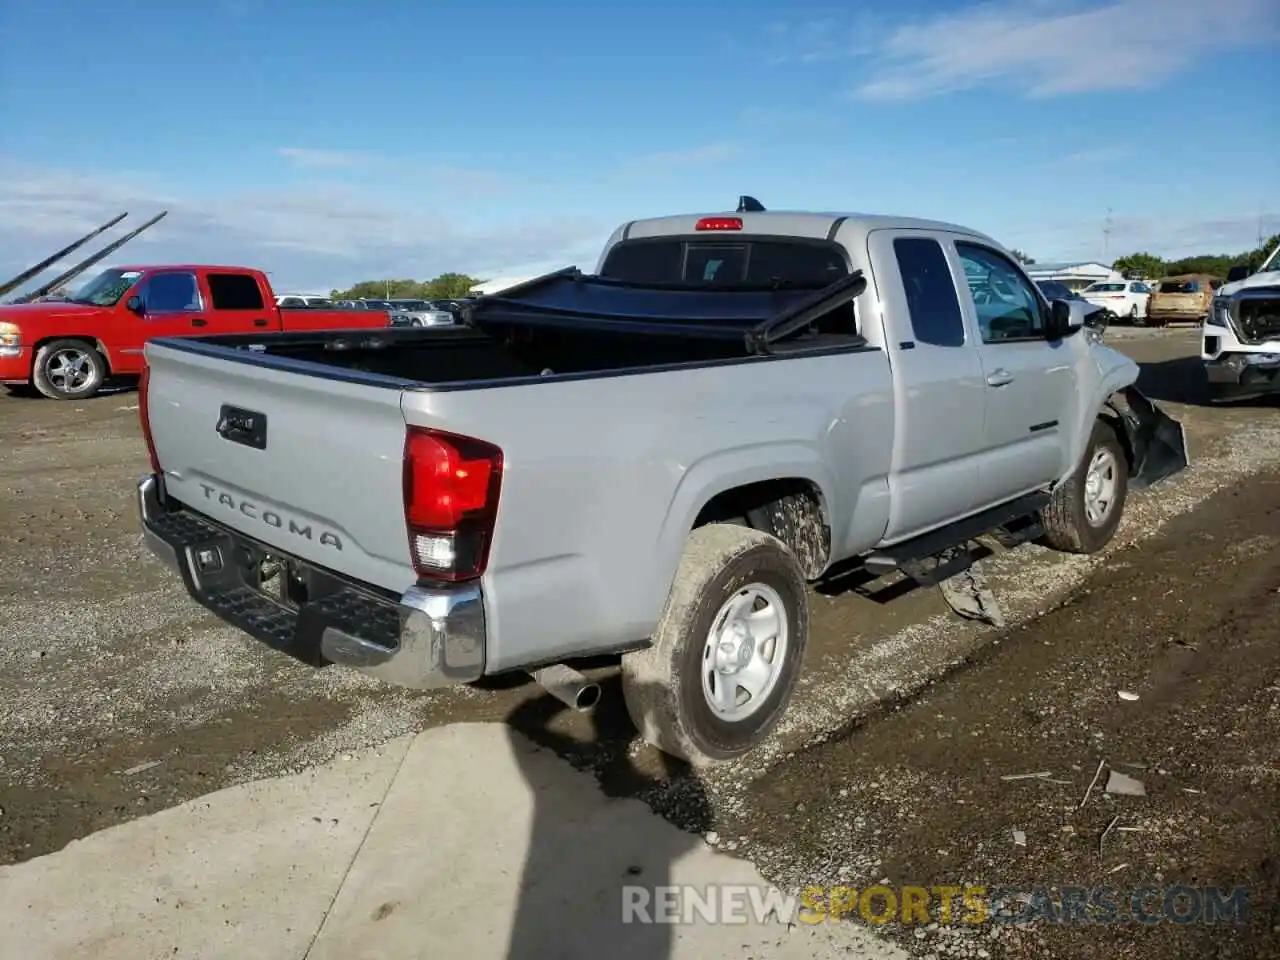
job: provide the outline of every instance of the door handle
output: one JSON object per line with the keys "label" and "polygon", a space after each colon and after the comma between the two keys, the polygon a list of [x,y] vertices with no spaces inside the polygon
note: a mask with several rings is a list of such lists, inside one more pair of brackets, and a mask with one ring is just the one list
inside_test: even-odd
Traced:
{"label": "door handle", "polygon": [[252,324],[256,327],[265,327],[268,325],[268,321],[265,319],[255,319]]}
{"label": "door handle", "polygon": [[986,382],[993,387],[1001,387],[1012,383],[1014,379],[1012,375],[1002,368],[998,368],[986,377]]}
{"label": "door handle", "polygon": [[207,326],[207,320],[198,317],[191,319],[191,325],[194,327],[202,327]]}

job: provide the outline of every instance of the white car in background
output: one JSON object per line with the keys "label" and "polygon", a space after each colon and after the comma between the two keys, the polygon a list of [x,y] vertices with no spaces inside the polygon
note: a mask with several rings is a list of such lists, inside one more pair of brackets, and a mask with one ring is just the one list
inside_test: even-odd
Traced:
{"label": "white car in background", "polygon": [[1127,318],[1133,321],[1146,318],[1148,303],[1153,290],[1145,282],[1127,280],[1098,282],[1087,287],[1080,293],[1084,300],[1106,310],[1117,318]]}

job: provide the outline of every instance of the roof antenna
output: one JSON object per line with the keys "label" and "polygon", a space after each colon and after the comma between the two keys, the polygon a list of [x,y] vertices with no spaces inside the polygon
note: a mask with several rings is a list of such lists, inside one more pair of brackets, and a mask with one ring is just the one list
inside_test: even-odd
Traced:
{"label": "roof antenna", "polygon": [[765,208],[758,200],[751,196],[743,195],[740,197],[738,206],[736,212],[764,212]]}

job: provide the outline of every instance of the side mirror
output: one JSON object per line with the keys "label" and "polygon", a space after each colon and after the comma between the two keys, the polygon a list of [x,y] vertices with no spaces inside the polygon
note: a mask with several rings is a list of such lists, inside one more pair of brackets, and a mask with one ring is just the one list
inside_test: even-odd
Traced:
{"label": "side mirror", "polygon": [[1077,332],[1085,325],[1086,313],[1094,310],[1085,308],[1090,306],[1083,301],[1056,299],[1051,301],[1049,314],[1045,328],[1045,339],[1052,341],[1060,340]]}
{"label": "side mirror", "polygon": [[126,302],[126,308],[135,314],[142,315],[144,312],[144,305],[141,296],[134,295],[128,298]]}
{"label": "side mirror", "polygon": [[1229,268],[1226,280],[1227,283],[1233,283],[1245,279],[1251,274],[1248,265],[1235,265]]}

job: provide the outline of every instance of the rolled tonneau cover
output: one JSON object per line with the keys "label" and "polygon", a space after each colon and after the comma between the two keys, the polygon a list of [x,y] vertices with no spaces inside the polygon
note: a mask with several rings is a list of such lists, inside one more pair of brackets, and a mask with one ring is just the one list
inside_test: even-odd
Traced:
{"label": "rolled tonneau cover", "polygon": [[751,352],[767,352],[770,345],[804,327],[865,289],[866,281],[859,270],[825,287],[754,286],[692,287],[685,285],[642,284],[582,274],[577,268],[567,268],[474,300],[463,309],[466,322],[473,326],[548,326],[709,339],[744,341]]}

